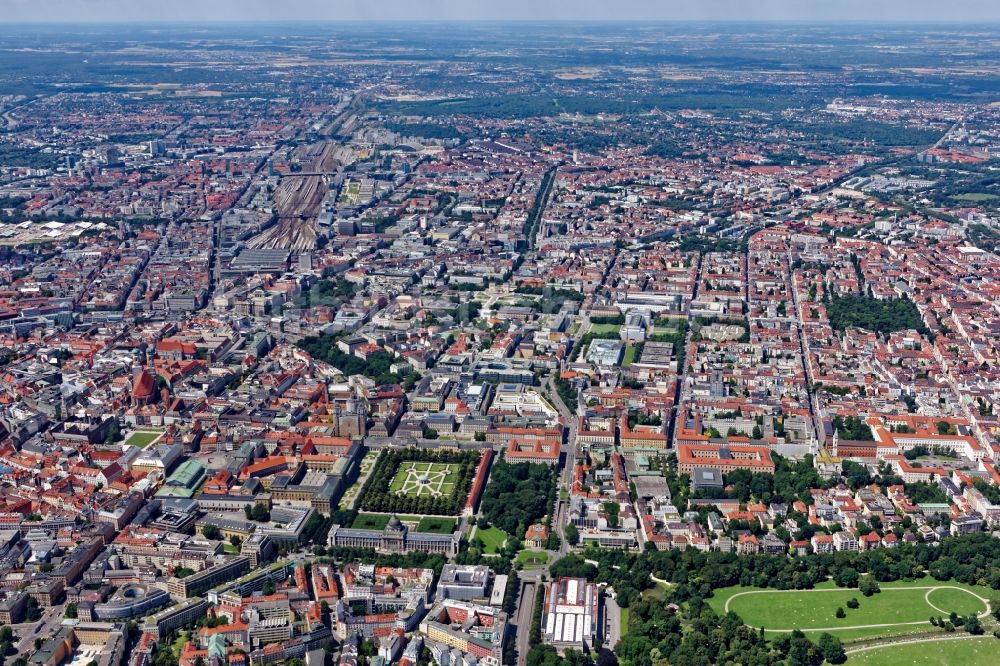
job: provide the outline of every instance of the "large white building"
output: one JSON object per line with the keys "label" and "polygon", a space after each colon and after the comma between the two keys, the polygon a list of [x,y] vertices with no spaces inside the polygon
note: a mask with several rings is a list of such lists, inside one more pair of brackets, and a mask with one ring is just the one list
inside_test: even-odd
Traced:
{"label": "large white building", "polygon": [[537,419],[544,419],[547,424],[557,424],[559,415],[558,411],[536,391],[515,383],[503,383],[498,386],[489,410],[490,415],[512,415]]}
{"label": "large white building", "polygon": [[545,642],[560,647],[584,648],[584,642],[587,649],[592,648],[597,641],[599,622],[599,593],[595,585],[581,578],[561,578],[549,584],[546,590],[542,622]]}

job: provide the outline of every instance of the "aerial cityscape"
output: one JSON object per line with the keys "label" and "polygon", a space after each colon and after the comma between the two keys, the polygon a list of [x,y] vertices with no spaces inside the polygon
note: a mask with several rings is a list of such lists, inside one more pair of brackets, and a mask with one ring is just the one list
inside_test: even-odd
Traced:
{"label": "aerial cityscape", "polygon": [[1000,664],[1000,23],[614,21],[354,21],[154,23],[0,23],[0,666],[596,666]]}

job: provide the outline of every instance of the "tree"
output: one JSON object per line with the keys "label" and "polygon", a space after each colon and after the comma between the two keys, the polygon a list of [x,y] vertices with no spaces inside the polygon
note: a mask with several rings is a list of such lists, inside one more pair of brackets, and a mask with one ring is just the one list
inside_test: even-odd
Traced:
{"label": "tree", "polygon": [[803,666],[817,666],[821,663],[823,658],[816,645],[811,642],[801,631],[796,630],[791,633],[789,640],[788,659],[788,665],[797,664]]}
{"label": "tree", "polygon": [[26,603],[25,621],[30,622],[34,622],[40,619],[42,614],[37,601],[34,597],[30,597]]}
{"label": "tree", "polygon": [[946,421],[941,421],[937,422],[936,426],[937,432],[941,435],[953,435],[957,433],[954,427]]}
{"label": "tree", "polygon": [[268,596],[275,594],[276,588],[274,582],[269,580],[265,582],[263,589],[263,595]]}
{"label": "tree", "polygon": [[866,576],[859,582],[859,590],[864,596],[869,597],[873,596],[875,594],[880,592],[880,588],[877,582],[870,576]]}
{"label": "tree", "polygon": [[534,642],[526,657],[526,662],[527,666],[554,666],[561,663],[558,653],[554,647],[538,642]]}
{"label": "tree", "polygon": [[233,533],[230,538],[230,544],[238,549],[241,545],[241,540],[239,536]]}
{"label": "tree", "polygon": [[843,608],[844,607],[838,607],[835,613],[836,618],[841,619],[845,618],[846,617],[846,613]]}
{"label": "tree", "polygon": [[855,609],[859,608],[859,603],[857,599],[855,598],[850,598],[846,603],[847,607],[851,609]]}
{"label": "tree", "polygon": [[71,602],[66,605],[64,615],[67,618],[73,619],[77,618],[77,603]]}
{"label": "tree", "polygon": [[108,431],[105,442],[108,444],[112,444],[118,441],[122,438],[117,418],[113,418]]}
{"label": "tree", "polygon": [[578,530],[574,524],[570,523],[565,526],[564,530],[564,534],[567,541],[570,545],[576,545],[579,540],[579,535]]}
{"label": "tree", "polygon": [[522,540],[527,527],[542,520],[549,513],[556,494],[557,474],[549,465],[526,462],[511,464],[501,457],[494,465],[490,475],[490,481],[483,493],[480,516],[490,524]]}
{"label": "tree", "polygon": [[844,648],[840,639],[828,633],[823,632],[819,637],[817,642],[817,646],[824,659],[831,664],[840,664],[845,662],[847,658]]}
{"label": "tree", "polygon": [[618,666],[618,659],[612,651],[606,648],[602,648],[598,654],[596,662],[596,666]]}
{"label": "tree", "polygon": [[202,534],[208,539],[213,540],[217,540],[221,538],[221,533],[220,529],[216,526],[212,524],[205,524],[202,528]]}
{"label": "tree", "polygon": [[969,634],[976,635],[983,635],[984,630],[979,619],[976,615],[972,614],[965,618],[964,627]]}
{"label": "tree", "polygon": [[868,296],[849,295],[844,297],[832,296],[826,306],[827,315],[834,331],[841,332],[853,325],[878,333],[889,333],[902,330],[914,329],[922,333],[926,333],[926,328],[915,304],[908,298],[881,300]]}
{"label": "tree", "polygon": [[838,587],[855,587],[858,585],[859,577],[858,571],[852,567],[843,567],[834,573],[834,580]]}

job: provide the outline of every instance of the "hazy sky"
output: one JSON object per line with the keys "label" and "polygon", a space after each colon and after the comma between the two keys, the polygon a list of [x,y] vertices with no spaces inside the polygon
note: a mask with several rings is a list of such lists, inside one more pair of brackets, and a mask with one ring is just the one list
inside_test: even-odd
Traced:
{"label": "hazy sky", "polygon": [[49,22],[188,21],[365,20],[532,20],[849,20],[872,21],[1000,21],[1000,0],[0,0],[0,22],[44,21]]}

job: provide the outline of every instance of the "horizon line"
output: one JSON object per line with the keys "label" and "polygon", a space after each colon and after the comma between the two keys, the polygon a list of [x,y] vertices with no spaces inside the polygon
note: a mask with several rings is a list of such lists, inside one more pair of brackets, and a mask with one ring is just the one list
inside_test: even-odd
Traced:
{"label": "horizon line", "polygon": [[923,26],[946,25],[1000,25],[1000,17],[983,20],[963,19],[909,19],[903,20],[877,19],[769,18],[700,19],[696,18],[647,19],[638,18],[550,18],[544,19],[522,18],[472,18],[366,19],[308,18],[286,19],[210,19],[200,20],[176,19],[146,19],[49,21],[45,20],[7,20],[0,18],[0,25],[76,26],[123,25],[176,25],[180,26],[241,24],[248,25],[350,24],[432,24],[436,23],[525,24],[755,24],[781,24],[794,23],[808,25],[851,24],[886,25],[918,25]]}

